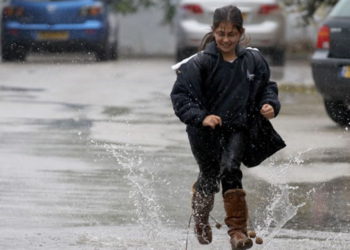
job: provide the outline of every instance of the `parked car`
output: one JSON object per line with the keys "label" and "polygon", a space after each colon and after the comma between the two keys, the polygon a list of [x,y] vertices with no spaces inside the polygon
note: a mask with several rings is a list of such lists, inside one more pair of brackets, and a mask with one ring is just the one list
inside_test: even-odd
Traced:
{"label": "parked car", "polygon": [[349,0],[340,0],[334,7],[321,26],[318,33],[317,47],[312,57],[311,63],[313,79],[318,90],[324,99],[325,108],[330,118],[340,125],[350,125],[350,51],[349,47],[350,43],[350,7]]}
{"label": "parked car", "polygon": [[107,1],[97,0],[10,0],[7,6],[3,7],[2,14],[1,50],[3,61],[24,60],[29,50],[36,51],[46,50],[51,51],[94,51],[98,60],[117,59],[118,37],[118,25],[109,5]]}
{"label": "parked car", "polygon": [[244,25],[248,39],[250,39],[249,46],[258,48],[266,55],[270,55],[272,64],[277,65],[283,65],[285,61],[285,55],[286,41],[285,37],[286,23],[286,17],[282,8],[279,4],[277,0],[252,0],[248,1],[244,0],[180,0],[176,8],[176,14],[174,20],[174,29],[176,37],[176,60],[179,61],[187,57],[197,51],[203,36],[211,30],[213,13],[216,8],[231,4],[235,5],[241,9],[244,19]]}

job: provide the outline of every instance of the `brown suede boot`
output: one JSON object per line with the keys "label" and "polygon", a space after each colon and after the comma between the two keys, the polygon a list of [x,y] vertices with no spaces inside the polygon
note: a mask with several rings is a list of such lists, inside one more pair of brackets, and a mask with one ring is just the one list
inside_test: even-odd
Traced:
{"label": "brown suede boot", "polygon": [[209,214],[213,208],[214,204],[214,194],[209,195],[205,195],[198,192],[193,188],[192,203],[192,207],[193,211],[192,213],[194,220],[195,224],[194,231],[200,244],[210,244],[212,241],[212,231],[208,219],[209,221]]}
{"label": "brown suede boot", "polygon": [[230,240],[233,250],[239,250],[251,248],[253,244],[252,240],[248,237],[247,230],[248,210],[247,205],[245,199],[245,193],[243,189],[230,189],[224,193],[224,206],[226,214],[225,222],[229,229],[228,232],[231,238]]}

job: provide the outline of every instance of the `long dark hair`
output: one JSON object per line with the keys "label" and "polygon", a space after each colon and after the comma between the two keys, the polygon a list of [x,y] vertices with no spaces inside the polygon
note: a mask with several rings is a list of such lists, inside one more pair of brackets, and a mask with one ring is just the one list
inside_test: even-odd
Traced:
{"label": "long dark hair", "polygon": [[[219,26],[221,22],[229,22],[236,27],[241,34],[244,32],[243,23],[243,17],[241,12],[239,8],[235,6],[231,5],[226,6],[216,9],[213,16],[213,23],[211,28],[211,32],[207,33],[203,38],[200,45],[199,50],[203,50],[209,42],[214,41],[214,36],[213,31]],[[243,36],[242,40],[245,39]]]}

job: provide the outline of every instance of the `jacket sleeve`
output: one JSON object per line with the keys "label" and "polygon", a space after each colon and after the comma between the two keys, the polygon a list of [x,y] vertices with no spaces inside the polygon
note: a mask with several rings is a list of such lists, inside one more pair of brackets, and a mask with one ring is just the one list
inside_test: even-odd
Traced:
{"label": "jacket sleeve", "polygon": [[202,76],[201,72],[202,68],[199,58],[196,56],[188,62],[182,65],[177,71],[177,78],[174,85],[170,95],[174,111],[181,121],[188,125],[199,127],[201,126],[203,120],[207,114],[207,112],[202,103],[203,96],[201,87],[202,85]]}
{"label": "jacket sleeve", "polygon": [[261,52],[256,52],[254,53],[258,53],[261,60],[258,60],[255,72],[260,82],[260,84],[256,102],[258,104],[259,108],[259,109],[265,104],[269,104],[273,107],[275,112],[275,116],[277,116],[279,112],[281,107],[280,102],[278,96],[278,90],[277,83],[273,81],[270,80],[270,71],[268,63],[266,61],[260,53]]}

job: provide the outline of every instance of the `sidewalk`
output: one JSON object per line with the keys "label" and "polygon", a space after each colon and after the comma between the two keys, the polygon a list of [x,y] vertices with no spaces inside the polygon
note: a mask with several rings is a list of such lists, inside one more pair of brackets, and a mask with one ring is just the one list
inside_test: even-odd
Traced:
{"label": "sidewalk", "polygon": [[281,84],[294,84],[308,86],[313,86],[314,82],[312,77],[311,66],[310,61],[307,59],[288,59],[286,63],[283,73],[284,73],[282,79],[280,80]]}
{"label": "sidewalk", "polygon": [[271,79],[277,82],[281,90],[288,91],[292,91],[303,92],[307,91],[312,92],[316,91],[312,75],[310,60],[310,56],[305,55],[307,56],[303,57],[295,57],[291,56],[287,58],[286,63],[284,67],[277,67],[271,66]]}

